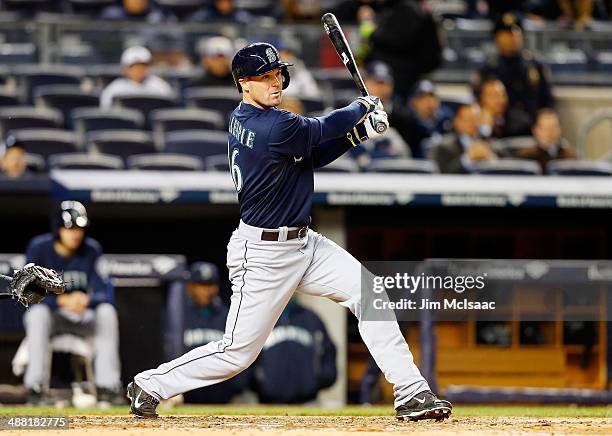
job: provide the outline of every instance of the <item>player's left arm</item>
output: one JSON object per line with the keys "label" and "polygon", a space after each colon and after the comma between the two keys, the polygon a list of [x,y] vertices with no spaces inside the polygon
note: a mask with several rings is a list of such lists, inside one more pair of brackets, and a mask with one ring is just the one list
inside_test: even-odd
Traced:
{"label": "player's left arm", "polygon": [[382,121],[388,126],[387,114],[383,111],[375,111],[367,116],[365,120],[354,127],[345,135],[338,138],[335,138],[320,144],[312,149],[312,159],[314,168],[320,168],[332,162],[352,148],[359,146],[362,142],[383,135],[375,130],[375,126]]}

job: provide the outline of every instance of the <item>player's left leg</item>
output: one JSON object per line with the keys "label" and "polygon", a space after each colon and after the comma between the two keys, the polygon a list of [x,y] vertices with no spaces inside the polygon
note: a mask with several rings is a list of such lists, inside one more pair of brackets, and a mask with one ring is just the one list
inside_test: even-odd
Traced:
{"label": "player's left leg", "polygon": [[[415,418],[438,418],[438,416],[425,416],[421,405],[424,404],[439,411],[441,407],[446,418],[450,413],[450,403],[437,400],[434,395],[429,395],[430,387],[415,364],[413,357],[396,321],[366,321],[361,319],[361,264],[351,255],[332,241],[317,233],[311,231],[308,247],[308,251],[312,250],[312,261],[301,282],[298,291],[311,295],[327,297],[350,309],[359,321],[358,327],[365,344],[388,381],[393,384],[395,401],[394,402],[399,418],[406,405],[410,406],[410,413],[422,414],[406,417]],[[417,405],[415,409],[413,402]],[[436,402],[445,403],[441,405]]]}

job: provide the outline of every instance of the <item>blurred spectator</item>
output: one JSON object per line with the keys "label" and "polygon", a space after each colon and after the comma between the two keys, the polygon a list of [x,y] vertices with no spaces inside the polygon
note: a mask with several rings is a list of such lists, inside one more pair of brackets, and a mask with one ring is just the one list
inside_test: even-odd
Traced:
{"label": "blurred spectator", "polygon": [[293,65],[289,67],[291,79],[289,86],[283,93],[283,96],[292,96],[312,98],[316,98],[320,96],[320,91],[317,84],[309,70],[305,66],[303,61],[298,57],[299,49],[298,41],[288,38],[279,41],[274,45],[278,48],[281,59]]}
{"label": "blurred spectator", "polygon": [[124,77],[113,80],[102,92],[100,96],[100,107],[104,110],[109,110],[112,106],[113,102],[113,98],[119,95],[142,94],[149,94],[167,96],[173,96],[173,91],[170,85],[160,77],[149,73],[152,56],[149,50],[141,46],[134,46],[125,50],[121,57],[121,65]]}
{"label": "blurred spectator", "polygon": [[151,52],[152,59],[151,66],[157,68],[163,68],[175,70],[190,70],[192,66],[190,57],[186,50],[187,43],[184,31],[178,27],[165,27],[162,29],[151,29],[147,31],[146,40],[146,45]]}
{"label": "blurred spectator", "polygon": [[472,172],[472,166],[475,162],[495,159],[495,155],[487,141],[481,138],[479,133],[482,114],[478,105],[474,104],[465,104],[458,108],[453,121],[453,133],[445,135],[433,144],[430,153],[430,158],[434,160],[438,165],[442,173],[452,173],[459,174]]}
{"label": "blurred spectator", "polygon": [[253,16],[248,11],[236,8],[234,0],[214,0],[210,6],[194,13],[186,19],[186,21],[195,22],[230,22],[238,24],[248,24],[253,20]]}
{"label": "blurred spectator", "polygon": [[264,346],[255,364],[254,379],[255,389],[261,403],[276,404],[287,404],[304,403],[316,400],[319,391],[332,385],[337,378],[336,357],[336,349],[321,319],[312,311],[299,304],[294,296],[286,306]]}
{"label": "blurred spectator", "polygon": [[100,14],[99,19],[104,20],[127,20],[144,21],[152,23],[157,23],[167,21],[167,18],[159,7],[152,0],[122,0],[120,4],[111,5],[105,8]]}
{"label": "blurred spectator", "polygon": [[441,105],[440,101],[435,92],[434,85],[429,81],[425,80],[419,82],[416,87],[409,104],[409,108],[396,108],[393,112],[391,119],[391,123],[399,132],[410,147],[413,158],[425,158],[424,141],[430,139],[433,135],[448,133],[452,128],[452,111],[446,107]]}
{"label": "blurred spectator", "polygon": [[77,201],[63,201],[55,213],[53,219],[53,232],[37,236],[29,242],[26,253],[26,263],[32,262],[62,272],[66,287],[65,294],[47,296],[43,303],[31,306],[24,317],[28,354],[28,363],[24,378],[24,384],[28,390],[30,403],[39,404],[45,400],[41,388],[46,376],[45,372],[51,337],[62,333],[94,338],[94,375],[99,403],[121,404],[123,400],[120,380],[119,333],[117,314],[114,304],[114,290],[101,264],[102,248],[98,242],[86,236],[85,229],[90,224],[85,207]]}
{"label": "blurred spectator", "polygon": [[305,109],[303,103],[296,97],[290,97],[292,96],[286,97],[283,92],[282,102],[277,108],[286,110],[295,114],[305,116]]}
{"label": "blurred spectator", "polygon": [[234,52],[234,47],[232,41],[228,38],[224,36],[215,36],[202,41],[198,45],[198,49],[200,56],[200,62],[204,71],[200,76],[193,79],[189,84],[190,87],[219,86],[230,87],[235,86],[231,71],[231,62]]}
{"label": "blurred spectator", "polygon": [[319,19],[322,14],[321,8],[322,6],[320,0],[281,0],[283,14],[285,23],[293,21]]}
{"label": "blurred spectator", "polygon": [[500,138],[514,136],[520,136],[529,135],[531,125],[529,116],[524,112],[518,109],[508,107],[508,98],[505,87],[501,81],[497,79],[489,79],[482,82],[479,92],[479,101],[482,112],[482,128],[481,133],[486,137]]}
{"label": "blurred spectator", "polygon": [[543,109],[538,114],[532,130],[534,142],[533,146],[519,149],[516,154],[517,158],[536,160],[541,165],[543,175],[546,171],[546,166],[549,161],[557,159],[572,159],[576,158],[575,150],[570,146],[566,139],[562,137],[562,131],[559,119],[555,111],[548,109]]}
{"label": "blurred spectator", "polygon": [[438,33],[437,24],[430,13],[421,10],[417,2],[410,0],[387,0],[381,10],[376,15],[375,19],[376,27],[369,37],[370,47],[369,53],[366,57],[367,61],[378,60],[385,62],[391,67],[395,81],[395,93],[402,105],[406,104],[410,93],[422,75],[431,72],[440,65],[442,58],[442,47]]}
{"label": "blurred spectator", "polygon": [[482,82],[490,78],[497,78],[502,81],[508,94],[510,107],[528,113],[532,122],[538,110],[547,107],[553,107],[554,103],[550,82],[550,74],[548,68],[536,60],[531,53],[523,48],[523,34],[519,23],[514,15],[507,13],[495,25],[494,31],[498,54],[485,65],[475,76],[474,89],[479,89]]}
{"label": "blurred spectator", "polygon": [[[186,287],[189,297],[183,307],[184,326],[181,333],[183,345],[182,354],[213,341],[221,340],[224,333],[228,311],[228,307],[224,305],[219,296],[219,273],[216,265],[208,262],[194,262],[190,268],[189,279]],[[215,403],[220,404],[230,402],[234,396],[243,391],[248,381],[248,370],[235,377],[218,384],[190,391],[184,394],[185,402],[196,403]]]}
{"label": "blurred spectator", "polygon": [[370,11],[374,12],[380,10],[385,1],[383,0],[341,0],[331,11],[341,23],[357,23],[361,14],[370,14]]}
{"label": "blurred spectator", "polygon": [[2,174],[7,177],[14,179],[21,178],[28,175],[26,156],[26,152],[22,145],[17,142],[15,136],[9,135],[2,146],[2,155],[1,164]]}
{"label": "blurred spectator", "polygon": [[472,15],[480,16],[489,18],[495,21],[508,12],[519,13],[527,12],[528,4],[533,3],[528,0],[505,0],[501,1],[497,0],[469,0],[469,7],[468,9]]}
{"label": "blurred spectator", "polygon": [[370,94],[379,97],[386,111],[390,117],[390,126],[384,136],[366,141],[351,149],[351,153],[356,160],[359,166],[363,168],[368,166],[373,159],[388,158],[403,158],[410,157],[410,148],[400,133],[395,127],[394,121],[393,100],[394,80],[389,67],[382,62],[371,62],[365,70],[364,82]]}
{"label": "blurred spectator", "polygon": [[572,22],[577,30],[582,30],[593,20],[594,0],[558,0],[560,8],[563,14],[563,18],[569,22]]}

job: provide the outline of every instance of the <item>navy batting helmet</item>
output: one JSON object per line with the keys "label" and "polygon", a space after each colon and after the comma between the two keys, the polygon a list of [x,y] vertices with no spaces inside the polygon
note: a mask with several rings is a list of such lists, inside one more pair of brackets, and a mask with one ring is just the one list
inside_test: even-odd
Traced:
{"label": "navy batting helmet", "polygon": [[290,76],[287,67],[293,65],[286,62],[282,62],[276,48],[270,44],[266,43],[253,43],[243,48],[237,52],[232,61],[232,74],[238,90],[242,93],[242,89],[238,79],[250,76],[257,76],[262,75],[277,68],[281,69],[283,80],[283,89],[286,89],[290,81]]}
{"label": "navy batting helmet", "polygon": [[86,228],[89,224],[89,220],[87,216],[87,212],[83,204],[77,201],[63,201],[60,205],[56,218],[55,226],[58,230],[61,226],[68,229],[77,227],[80,228]]}

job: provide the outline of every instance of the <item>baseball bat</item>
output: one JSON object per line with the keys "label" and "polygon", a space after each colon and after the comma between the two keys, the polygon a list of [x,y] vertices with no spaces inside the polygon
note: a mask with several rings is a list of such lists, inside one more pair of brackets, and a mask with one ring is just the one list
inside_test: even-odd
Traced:
{"label": "baseball bat", "polygon": [[[359,70],[351,49],[346,39],[338,21],[334,14],[327,13],[322,16],[322,22],[324,29],[331,41],[337,53],[351,75],[356,85],[362,96],[368,96],[369,94]],[[383,122],[378,122],[374,129],[379,133],[383,133],[387,127]]]}

